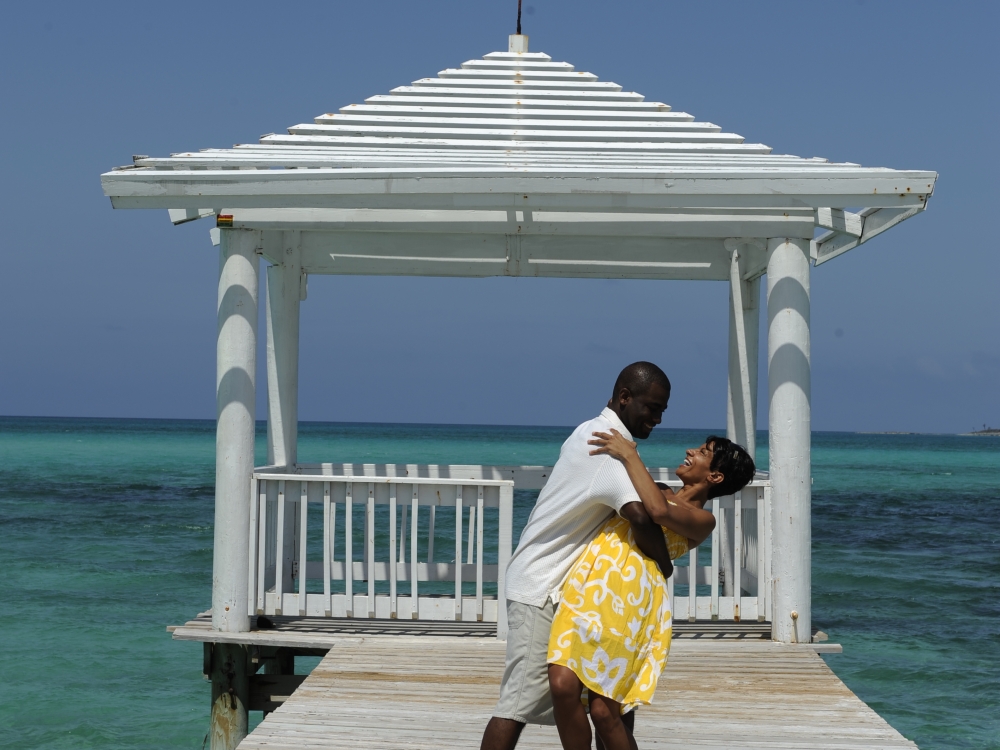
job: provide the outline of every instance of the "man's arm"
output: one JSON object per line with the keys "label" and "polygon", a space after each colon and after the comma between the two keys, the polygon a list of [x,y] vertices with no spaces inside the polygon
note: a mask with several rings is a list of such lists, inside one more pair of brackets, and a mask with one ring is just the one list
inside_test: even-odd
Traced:
{"label": "man's arm", "polygon": [[673,568],[662,529],[652,521],[641,502],[631,502],[624,505],[619,511],[621,516],[629,521],[636,544],[641,551],[658,565],[665,578],[669,578],[673,572]]}

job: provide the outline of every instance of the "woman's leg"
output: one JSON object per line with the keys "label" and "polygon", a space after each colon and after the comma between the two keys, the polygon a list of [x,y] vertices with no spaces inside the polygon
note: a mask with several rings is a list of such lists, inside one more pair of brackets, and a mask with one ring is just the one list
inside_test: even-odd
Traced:
{"label": "woman's leg", "polygon": [[592,735],[585,709],[581,701],[583,685],[575,673],[569,668],[551,663],[548,668],[549,683],[552,696],[555,721],[564,750],[591,750]]}
{"label": "woman's leg", "polygon": [[591,691],[589,697],[590,715],[599,739],[606,750],[638,750],[635,742],[631,735],[626,729],[621,716],[621,703]]}
{"label": "woman's leg", "polygon": [[[632,749],[637,747],[634,738],[634,729],[636,710],[634,709],[621,716],[621,720],[629,736]],[[599,734],[595,737],[596,750],[607,750],[602,742]]]}

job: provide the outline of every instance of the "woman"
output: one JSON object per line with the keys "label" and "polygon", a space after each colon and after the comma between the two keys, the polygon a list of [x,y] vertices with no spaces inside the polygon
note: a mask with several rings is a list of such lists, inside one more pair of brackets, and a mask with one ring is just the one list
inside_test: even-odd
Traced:
{"label": "woman", "polygon": [[[631,724],[633,708],[651,702],[659,674],[665,665],[671,637],[671,614],[666,582],[656,563],[643,555],[634,544],[630,524],[616,515],[606,523],[572,568],[562,590],[549,641],[549,680],[560,738],[565,750],[590,749],[591,735],[580,693],[587,687],[590,713],[599,738],[608,750],[636,747],[625,722]],[[675,471],[683,486],[676,492],[657,485],[640,459],[635,444],[613,429],[611,434],[594,432],[592,455],[608,454],[622,462],[650,518],[663,527],[672,560],[706,540],[715,527],[715,516],[703,507],[709,499],[738,492],[753,478],[756,466],[744,448],[724,438],[709,436],[701,447],[687,450],[685,460]]]}

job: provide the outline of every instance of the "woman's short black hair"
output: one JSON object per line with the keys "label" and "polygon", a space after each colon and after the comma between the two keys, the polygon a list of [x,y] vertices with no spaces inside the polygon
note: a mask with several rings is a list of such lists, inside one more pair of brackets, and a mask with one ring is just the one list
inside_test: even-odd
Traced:
{"label": "woman's short black hair", "polygon": [[705,444],[712,449],[713,453],[710,469],[714,472],[719,472],[723,474],[723,481],[717,485],[713,485],[709,491],[709,498],[730,495],[741,490],[753,479],[756,470],[754,461],[743,447],[724,437],[711,435],[706,438]]}

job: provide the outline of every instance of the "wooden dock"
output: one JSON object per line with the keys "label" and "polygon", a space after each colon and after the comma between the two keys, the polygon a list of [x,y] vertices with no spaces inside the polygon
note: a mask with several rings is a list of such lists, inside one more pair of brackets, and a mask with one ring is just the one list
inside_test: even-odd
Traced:
{"label": "wooden dock", "polygon": [[[476,748],[496,700],[504,659],[504,643],[468,632],[463,635],[424,635],[318,632],[284,626],[274,630],[240,634],[258,644],[298,644],[299,648],[330,647],[329,652],[302,684],[239,745],[247,750],[371,748]],[[781,645],[757,638],[681,637],[675,641],[653,705],[639,709],[636,736],[641,748],[751,748],[848,750],[916,747],[852,693],[816,653],[817,647]],[[527,726],[518,748],[560,748],[554,727]],[[196,620],[174,631],[175,638],[207,641],[208,631]],[[819,644],[821,650],[836,651],[835,645]]]}

